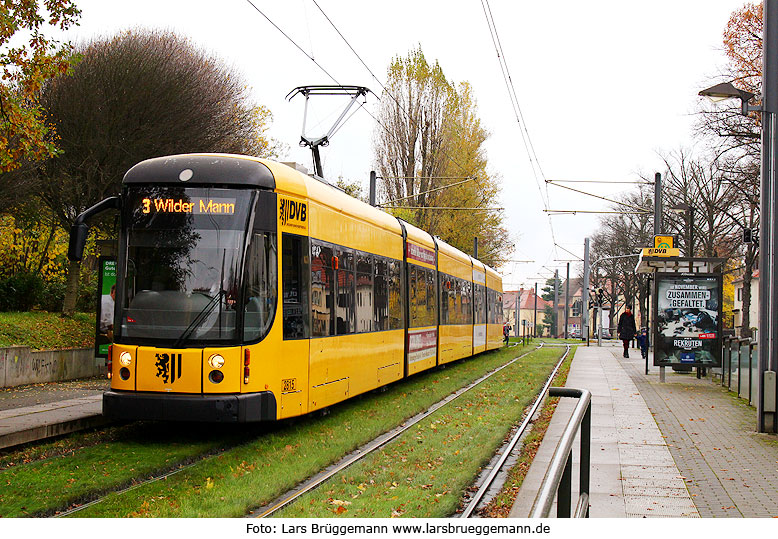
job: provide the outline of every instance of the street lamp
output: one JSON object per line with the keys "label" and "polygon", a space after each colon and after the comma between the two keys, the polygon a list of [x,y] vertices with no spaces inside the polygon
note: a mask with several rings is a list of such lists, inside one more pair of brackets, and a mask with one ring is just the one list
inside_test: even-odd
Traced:
{"label": "street lamp", "polygon": [[680,203],[667,208],[672,212],[685,214],[687,218],[688,236],[688,242],[686,248],[686,255],[689,257],[693,257],[693,241],[694,237],[693,234],[694,230],[693,227],[694,223],[693,218],[694,208],[690,205],[686,203]]}
{"label": "street lamp", "polygon": [[762,107],[752,107],[748,105],[748,101],[756,95],[747,91],[736,88],[731,82],[724,82],[700,91],[699,95],[707,97],[714,103],[727,99],[734,98],[739,98],[741,101],[741,115],[747,115],[751,111],[759,111]]}
{"label": "street lamp", "polygon": [[760,282],[759,293],[758,371],[757,384],[757,432],[778,432],[778,418],[775,411],[778,406],[775,388],[775,374],[778,369],[778,314],[773,310],[778,303],[778,247],[774,244],[778,233],[778,201],[775,178],[778,143],[775,124],[778,119],[778,0],[763,0],[762,106],[757,108],[749,107],[747,101],[754,96],[727,83],[704,90],[699,94],[714,98],[735,97],[741,99],[741,113],[746,114],[754,109],[762,113],[761,124],[760,232],[759,255]]}

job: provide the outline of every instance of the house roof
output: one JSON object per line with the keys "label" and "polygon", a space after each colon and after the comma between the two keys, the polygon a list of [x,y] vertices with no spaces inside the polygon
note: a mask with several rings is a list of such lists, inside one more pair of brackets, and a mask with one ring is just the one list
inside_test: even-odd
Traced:
{"label": "house roof", "polygon": [[[519,297],[519,310],[531,310],[535,308],[535,294],[533,289],[521,289],[518,291],[507,291],[503,293],[503,309],[516,309],[516,298]],[[545,300],[541,297],[537,295],[537,306],[538,310],[543,310],[547,307],[551,307],[551,302]]]}

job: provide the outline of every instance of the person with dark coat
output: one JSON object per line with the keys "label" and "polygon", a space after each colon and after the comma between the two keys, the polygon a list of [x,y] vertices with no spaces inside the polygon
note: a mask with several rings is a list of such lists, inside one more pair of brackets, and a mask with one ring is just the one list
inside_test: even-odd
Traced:
{"label": "person with dark coat", "polygon": [[626,307],[625,312],[620,315],[617,329],[619,338],[623,343],[624,349],[623,358],[629,358],[628,350],[630,341],[636,336],[636,325],[634,316],[631,311],[630,307]]}
{"label": "person with dark coat", "polygon": [[648,349],[650,345],[648,331],[645,327],[641,329],[636,338],[640,349],[642,358],[646,359],[648,356]]}

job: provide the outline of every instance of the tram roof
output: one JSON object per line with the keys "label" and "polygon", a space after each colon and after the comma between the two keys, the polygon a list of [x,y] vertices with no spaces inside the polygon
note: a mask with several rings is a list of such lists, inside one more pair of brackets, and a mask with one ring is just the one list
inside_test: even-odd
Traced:
{"label": "tram roof", "polygon": [[122,184],[129,184],[224,185],[244,186],[271,189],[275,189],[276,184],[274,176],[266,164],[255,158],[247,156],[225,154],[180,154],[149,159],[136,164],[125,173]]}

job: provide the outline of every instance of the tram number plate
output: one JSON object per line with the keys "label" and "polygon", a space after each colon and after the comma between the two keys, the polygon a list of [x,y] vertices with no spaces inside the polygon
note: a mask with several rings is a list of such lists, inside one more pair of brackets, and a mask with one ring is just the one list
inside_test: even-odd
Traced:
{"label": "tram number plate", "polygon": [[296,389],[296,378],[291,378],[293,379],[284,379],[282,380],[283,390],[284,392],[295,391]]}

